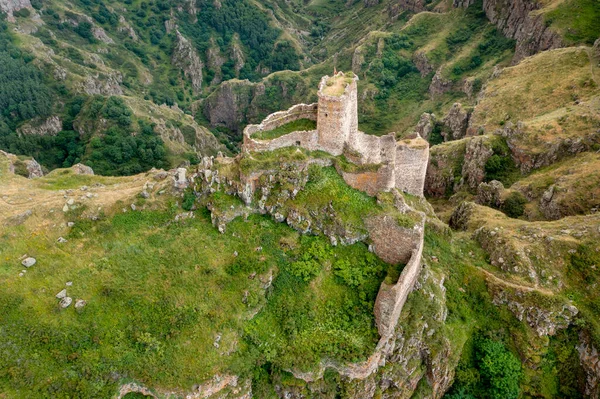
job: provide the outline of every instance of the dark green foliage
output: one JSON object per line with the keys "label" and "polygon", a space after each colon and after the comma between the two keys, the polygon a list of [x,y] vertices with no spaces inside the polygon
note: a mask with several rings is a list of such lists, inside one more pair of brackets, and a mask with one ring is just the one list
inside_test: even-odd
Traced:
{"label": "dark green foliage", "polygon": [[523,215],[525,210],[524,206],[528,201],[522,193],[518,191],[513,191],[515,192],[511,192],[502,205],[501,210],[508,216],[512,218],[517,218]]}
{"label": "dark green foliage", "polygon": [[50,114],[52,103],[52,98],[49,90],[43,82],[41,74],[33,65],[27,64],[21,59],[16,59],[7,53],[0,51],[0,90],[0,116],[10,123],[28,119],[38,116],[44,117]]}
{"label": "dark green foliage", "polygon": [[437,122],[434,125],[433,129],[428,139],[429,142],[431,146],[435,145],[440,144],[445,141],[444,140],[444,136],[442,135],[443,129],[445,125],[443,123]]}
{"label": "dark green foliage", "polygon": [[501,54],[505,51],[512,49],[515,45],[515,41],[504,37],[501,32],[494,28],[491,28],[486,31],[484,35],[484,40],[466,57],[461,59],[455,63],[452,69],[452,76],[455,81],[457,79],[465,73],[474,70],[480,66],[486,61]]}
{"label": "dark green foliage", "polygon": [[305,250],[300,255],[297,260],[290,264],[290,273],[296,277],[306,282],[318,275],[321,270],[322,264],[331,257],[332,253],[327,248],[323,241],[314,239],[303,238],[302,242],[305,246]]}
{"label": "dark green foliage", "polygon": [[154,167],[163,168],[168,167],[164,145],[162,141],[153,131],[153,126],[139,120],[140,134],[132,136],[130,132],[117,126],[113,126],[107,129],[101,137],[95,137],[90,141],[91,153],[86,163],[94,169],[98,174],[107,175],[127,175],[139,173]]}
{"label": "dark green foliage", "polygon": [[367,253],[364,258],[357,261],[345,259],[336,261],[333,266],[334,274],[340,278],[346,285],[355,288],[362,286],[373,278],[379,276],[383,271],[381,263],[372,253]]}
{"label": "dark green foliage", "polygon": [[[210,36],[214,33],[218,34],[217,43],[225,52],[230,45],[234,34],[238,34],[249,55],[240,73],[240,78],[258,79],[261,75],[256,70],[257,66],[267,67],[273,71],[299,68],[299,57],[293,46],[287,41],[276,42],[281,32],[270,25],[266,16],[253,4],[247,0],[239,1],[230,0],[220,1],[218,8],[212,0],[200,0],[197,5],[203,12],[199,14],[198,23],[194,25],[186,24],[182,27],[187,32],[188,36],[196,39],[196,45],[202,54],[207,50]],[[225,64],[222,75],[229,77],[233,75],[232,64]]]}
{"label": "dark green foliage", "polygon": [[30,16],[30,12],[29,9],[25,8],[23,8],[13,12],[13,14],[16,18],[17,17],[25,18]]}
{"label": "dark green foliage", "polygon": [[196,198],[195,194],[194,194],[193,190],[189,189],[184,192],[184,195],[182,203],[182,208],[187,211],[191,211],[194,205]]}
{"label": "dark green foliage", "polygon": [[506,349],[504,345],[500,342],[489,339],[484,339],[476,344],[476,353],[480,373],[483,384],[487,389],[487,397],[494,399],[517,399],[519,395],[520,391],[519,385],[522,374],[522,368],[521,363],[516,356]]}
{"label": "dark green foliage", "polygon": [[505,187],[511,186],[520,174],[511,156],[511,152],[504,138],[496,137],[492,145],[493,155],[487,160],[484,168],[485,170],[485,181],[497,180],[503,183]]}
{"label": "dark green foliage", "polygon": [[[274,367],[308,369],[314,366],[323,358],[345,361],[357,361],[366,357],[374,347],[377,337],[373,322],[373,305],[385,268],[383,263],[368,252],[363,244],[344,247],[331,247],[323,238],[304,236],[300,239],[300,247],[291,253],[294,259],[290,262],[283,261],[279,264],[280,272],[273,284],[273,290],[265,307],[246,327],[246,338],[251,345],[260,351],[259,365],[270,364]],[[344,278],[332,274],[329,265],[342,262],[337,270],[351,282],[350,289]],[[365,265],[371,269],[365,273],[344,266],[351,263]],[[313,264],[306,272],[300,272],[298,262],[305,262]],[[308,278],[311,284],[305,283]]]}
{"label": "dark green foliage", "polygon": [[473,347],[469,349],[468,356],[463,357],[456,370],[455,382],[452,388],[445,397],[452,399],[469,399],[473,398],[490,399],[518,399],[520,392],[520,384],[523,374],[522,365],[518,358],[504,346],[503,342],[479,336],[474,338]]}
{"label": "dark green foliage", "polygon": [[83,38],[88,40],[90,43],[94,43],[96,41],[93,35],[92,30],[93,26],[90,22],[86,21],[82,21],[84,22],[79,22],[78,24],[73,30],[79,35]]}

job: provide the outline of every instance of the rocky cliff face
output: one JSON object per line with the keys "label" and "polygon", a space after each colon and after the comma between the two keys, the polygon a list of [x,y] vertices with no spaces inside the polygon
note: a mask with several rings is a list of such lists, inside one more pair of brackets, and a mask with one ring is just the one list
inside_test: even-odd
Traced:
{"label": "rocky cliff face", "polygon": [[58,116],[53,116],[41,121],[27,123],[20,128],[19,129],[20,133],[27,135],[55,135],[62,130],[62,122]]}
{"label": "rocky cliff face", "polygon": [[580,336],[580,344],[577,348],[579,355],[581,364],[586,374],[585,389],[585,394],[590,398],[598,398],[600,395],[600,355],[596,347],[592,343],[589,334],[581,333]]}
{"label": "rocky cliff face", "polygon": [[[538,1],[516,0],[483,0],[483,8],[489,20],[497,26],[502,32],[506,36],[516,40],[516,48],[513,63],[516,63],[526,57],[542,51],[554,48],[561,47],[563,43],[561,37],[546,26],[544,19],[542,15],[533,15],[532,12],[542,7]],[[454,0],[454,6],[467,7],[474,2],[468,0],[466,1]]]}
{"label": "rocky cliff face", "polygon": [[461,185],[465,186],[472,191],[476,190],[478,186],[485,178],[485,165],[487,161],[493,154],[491,139],[485,136],[480,136],[468,141],[465,152],[465,156],[462,171]]}
{"label": "rocky cliff face", "polygon": [[190,42],[177,31],[176,36],[175,49],[174,47],[172,58],[172,63],[183,71],[185,75],[191,82],[194,92],[199,92],[202,86],[202,71],[203,65],[198,55]]}
{"label": "rocky cliff face", "polygon": [[527,135],[524,130],[525,125],[520,122],[515,124],[508,122],[504,128],[498,133],[507,138],[507,143],[511,151],[511,156],[523,174],[529,173],[533,170],[548,166],[563,159],[583,152],[592,150],[600,141],[600,129],[587,135],[571,138],[564,138],[558,137],[551,140],[545,141],[535,148],[523,144],[524,139]]}
{"label": "rocky cliff face", "polygon": [[464,109],[460,103],[454,103],[452,107],[444,118],[443,123],[447,126],[449,133],[445,134],[443,133],[445,141],[461,139],[467,134],[467,130],[471,113],[469,110]]}
{"label": "rocky cliff face", "polygon": [[13,12],[19,10],[23,8],[32,8],[30,0],[0,0],[0,11],[6,13],[11,20],[13,17]]}
{"label": "rocky cliff face", "polygon": [[223,126],[233,131],[239,131],[241,124],[245,122],[248,108],[254,96],[256,90],[255,85],[248,81],[231,80],[224,83],[208,97],[203,101],[203,113],[212,126]]}

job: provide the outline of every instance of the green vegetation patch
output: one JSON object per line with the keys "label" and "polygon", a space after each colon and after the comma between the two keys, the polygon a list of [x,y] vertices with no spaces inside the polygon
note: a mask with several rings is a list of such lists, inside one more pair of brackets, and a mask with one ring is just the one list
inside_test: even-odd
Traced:
{"label": "green vegetation patch", "polygon": [[282,125],[274,129],[269,130],[260,131],[251,136],[252,138],[262,140],[270,140],[284,135],[290,133],[297,131],[310,131],[316,129],[316,121],[309,119],[303,118]]}
{"label": "green vegetation patch", "polygon": [[300,248],[289,253],[290,261],[282,266],[280,274],[273,284],[273,291],[264,310],[245,327],[248,340],[261,350],[261,361],[285,369],[294,368],[313,371],[321,360],[328,359],[344,362],[365,360],[374,348],[379,337],[374,324],[373,306],[381,281],[385,277],[386,265],[366,249],[365,244],[357,244],[347,247],[330,247],[323,238],[303,237],[300,241]]}
{"label": "green vegetation patch", "polygon": [[560,3],[555,9],[544,14],[546,25],[558,29],[565,38],[572,43],[579,43],[591,45],[600,35],[600,3],[594,0],[568,0]]}
{"label": "green vegetation patch", "polygon": [[[111,397],[120,381],[115,375],[168,389],[190,387],[217,374],[230,373],[251,377],[257,365],[310,368],[326,357],[341,361],[365,360],[378,339],[372,311],[377,290],[389,267],[367,250],[364,244],[335,248],[323,237],[302,237],[284,224],[276,223],[264,216],[251,216],[246,220],[238,218],[228,224],[227,234],[220,234],[213,226],[205,207],[185,222],[174,222],[177,206],[169,210],[128,212],[93,221],[72,215],[76,225],[65,236],[69,242],[58,244],[55,236],[32,232],[21,226],[11,228],[0,234],[0,304],[3,310],[0,326],[0,340],[11,344],[0,348],[0,353],[5,360],[0,366],[0,391],[16,397],[54,397],[58,394],[83,397]],[[83,299],[88,303],[83,309],[60,309],[55,295],[65,287],[72,300]],[[342,191],[336,191],[341,200],[365,211],[371,200],[350,197]],[[20,256],[25,253],[37,258],[37,264],[20,277]],[[71,186],[68,175],[66,183],[54,182],[55,188]],[[313,187],[312,194],[328,186]],[[325,173],[338,175],[333,169]],[[231,199],[221,198],[227,205]],[[213,344],[220,337],[218,348]]]}

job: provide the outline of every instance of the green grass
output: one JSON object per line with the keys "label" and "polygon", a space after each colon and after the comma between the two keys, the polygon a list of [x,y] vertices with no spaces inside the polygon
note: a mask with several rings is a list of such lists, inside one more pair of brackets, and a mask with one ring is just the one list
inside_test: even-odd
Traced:
{"label": "green grass", "polygon": [[375,199],[360,191],[352,188],[345,183],[343,179],[333,167],[323,168],[318,179],[316,178],[308,182],[304,190],[301,191],[292,202],[292,204],[301,206],[309,211],[322,212],[330,203],[336,213],[336,217],[356,228],[362,228],[364,218],[381,210]]}
{"label": "green grass", "polygon": [[[143,211],[122,213],[96,221],[76,218],[74,227],[68,233],[49,230],[32,231],[23,225],[4,230],[0,237],[0,304],[3,310],[0,322],[0,341],[11,345],[0,347],[0,353],[6,361],[0,364],[0,390],[10,397],[111,397],[122,378],[165,389],[185,388],[207,380],[216,374],[232,373],[251,378],[256,364],[309,369],[325,357],[343,361],[365,360],[378,339],[372,310],[377,291],[389,268],[362,244],[345,247],[332,247],[326,239],[315,237],[302,238],[285,224],[276,223],[264,216],[250,216],[247,221],[238,218],[228,224],[227,233],[221,234],[212,226],[208,212],[203,207],[193,219],[174,224],[175,208],[170,211]],[[376,205],[374,199],[341,187],[341,179],[331,167],[321,182],[309,184],[304,201],[317,194],[316,203],[321,205],[333,200],[334,206],[358,219]],[[72,299],[84,298],[88,303],[83,310],[59,309],[55,296],[68,281],[74,282],[67,290]],[[301,261],[316,265],[317,272],[308,282],[295,276],[294,270],[301,266]],[[26,253],[39,261],[21,278],[20,256]],[[276,278],[266,297],[260,274],[273,271]],[[215,195],[219,206],[229,207],[235,203],[229,196]],[[57,244],[59,234],[69,238],[67,243]],[[212,346],[217,335],[221,335],[220,348]],[[265,308],[252,320],[247,320],[266,304]],[[259,276],[248,278],[255,271]]]}
{"label": "green grass", "polygon": [[308,119],[299,119],[280,126],[272,130],[261,131],[254,134],[251,138],[262,140],[270,140],[284,135],[290,133],[297,131],[310,131],[316,129],[316,121]]}
{"label": "green grass", "polygon": [[[264,300],[258,279],[250,280],[247,274],[229,275],[224,269],[235,260],[234,251],[241,257],[253,256],[256,247],[262,246],[261,261],[264,268],[276,268],[283,256],[277,240],[291,229],[258,216],[247,222],[239,220],[232,223],[229,229],[237,234],[220,235],[211,224],[208,215],[202,212],[184,224],[172,223],[173,213],[148,211],[119,214],[111,219],[95,222],[76,221],[77,229],[66,244],[57,244],[55,235],[31,233],[21,226],[4,232],[0,238],[0,281],[3,288],[0,294],[3,316],[0,322],[1,342],[11,342],[10,348],[2,347],[3,358],[8,359],[0,367],[0,391],[8,392],[10,397],[53,397],[57,394],[87,397],[111,397],[118,381],[110,375],[128,376],[151,386],[172,387],[189,387],[228,369],[233,359],[220,353],[233,349],[240,338],[245,316]],[[54,295],[64,288],[67,281],[73,281],[73,287],[66,287],[70,296],[85,299],[89,304],[79,313],[72,307],[59,311]],[[38,263],[21,279],[19,257],[24,253],[37,257]],[[243,292],[248,290],[255,299],[251,308],[242,302]],[[221,349],[217,350],[212,344],[217,334],[222,334]]]}
{"label": "green grass", "polygon": [[50,190],[71,189],[78,188],[85,185],[91,185],[96,183],[107,184],[118,181],[115,179],[110,177],[90,175],[80,175],[76,174],[70,169],[58,169],[45,176],[42,182],[40,182],[40,187],[44,189]]}
{"label": "green grass", "polygon": [[558,29],[568,41],[574,44],[577,43],[592,45],[600,35],[600,3],[595,0],[568,0],[558,5],[560,6],[544,15],[546,24]]}

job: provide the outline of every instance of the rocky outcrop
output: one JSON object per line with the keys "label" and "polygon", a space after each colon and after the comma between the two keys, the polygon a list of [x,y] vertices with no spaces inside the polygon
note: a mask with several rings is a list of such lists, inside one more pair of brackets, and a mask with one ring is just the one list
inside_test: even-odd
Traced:
{"label": "rocky outcrop", "polygon": [[5,151],[0,150],[0,155],[5,156],[8,160],[8,168],[9,172],[25,177],[30,178],[35,178],[42,177],[44,173],[40,164],[33,158],[29,159],[23,159],[13,154],[4,152]]}
{"label": "rocky outcrop", "polygon": [[85,93],[89,95],[103,95],[105,96],[122,95],[123,91],[120,85],[122,82],[122,75],[118,72],[111,73],[107,76],[99,76],[101,75],[92,76],[88,75],[82,85],[82,88]]}
{"label": "rocky outcrop", "polygon": [[528,134],[523,123],[519,122],[515,124],[508,122],[499,133],[506,138],[512,157],[522,174],[527,174],[534,170],[553,164],[560,160],[583,152],[592,150],[600,141],[600,130],[584,135],[572,138],[557,138],[553,140],[545,141],[534,148],[521,143],[527,140]]}
{"label": "rocky outcrop", "polygon": [[94,26],[92,30],[92,33],[95,39],[107,44],[114,44],[114,43],[113,39],[108,36],[105,31],[102,27]]}
{"label": "rocky outcrop", "polygon": [[172,63],[183,71],[184,74],[191,83],[194,92],[197,93],[201,90],[203,75],[203,65],[199,57],[191,43],[176,30],[176,41],[172,56]]}
{"label": "rocky outcrop", "polygon": [[481,182],[477,188],[477,194],[475,200],[475,202],[481,205],[492,207],[498,209],[502,204],[502,200],[504,189],[504,187],[502,183],[496,180],[492,180],[490,183]]}
{"label": "rocky outcrop", "polygon": [[137,41],[138,37],[135,31],[123,16],[119,16],[119,24],[118,31],[126,33],[128,37],[132,39],[133,41]]}
{"label": "rocky outcrop", "polygon": [[225,57],[221,53],[220,48],[215,41],[211,37],[211,45],[206,52],[207,67],[213,72],[214,72],[214,76],[211,82],[211,85],[218,85],[222,80],[222,72],[221,67],[226,61]]}
{"label": "rocky outcrop", "polygon": [[246,121],[246,115],[250,104],[253,98],[255,89],[254,85],[247,80],[242,81],[238,80],[230,80],[220,85],[211,95],[204,100],[203,104],[203,112],[205,116],[210,122],[212,126],[223,126],[233,131],[238,131],[242,123]]}
{"label": "rocky outcrop", "polygon": [[431,134],[435,128],[436,118],[434,114],[427,113],[423,113],[421,116],[419,121],[415,128],[415,132],[419,134],[424,140],[429,140]]}
{"label": "rocky outcrop", "polygon": [[15,11],[17,11],[23,8],[32,8],[30,0],[0,0],[0,11],[8,15],[9,20],[14,20],[13,13]]}
{"label": "rocky outcrop", "polygon": [[429,87],[429,93],[432,98],[435,98],[443,94],[452,90],[453,85],[451,81],[447,79],[443,78],[441,69],[438,69],[433,77],[432,81]]}
{"label": "rocky outcrop", "polygon": [[[535,14],[531,12],[541,8],[542,4],[536,1],[518,0],[483,0],[483,8],[488,19],[497,26],[505,36],[516,40],[516,46],[513,64],[526,57],[545,50],[561,47],[563,43],[562,39],[559,34],[551,30],[547,25],[542,14]],[[470,0],[454,0],[454,7],[467,7],[474,2]]]}
{"label": "rocky outcrop", "polygon": [[434,197],[438,198],[452,195],[454,191],[455,186],[459,183],[462,173],[463,164],[468,138],[462,140],[445,143],[431,147],[425,182],[424,192],[427,197]]}
{"label": "rocky outcrop", "polygon": [[465,152],[464,161],[462,168],[462,177],[460,185],[474,191],[485,178],[485,165],[487,161],[493,154],[491,138],[484,136],[478,136],[480,137],[475,137],[468,141]]}
{"label": "rocky outcrop", "polygon": [[506,305],[519,321],[524,321],[540,336],[555,335],[558,330],[567,328],[573,319],[578,313],[578,309],[574,306],[554,297],[550,296],[544,295],[534,290],[521,290],[504,285],[487,282],[495,305]]}
{"label": "rocky outcrop", "polygon": [[238,77],[241,70],[245,65],[245,57],[238,37],[236,35],[236,40],[232,41],[230,57],[234,62],[234,68],[236,72],[236,76]]}
{"label": "rocky outcrop", "polygon": [[423,0],[393,0],[388,6],[388,13],[391,18],[394,19],[403,11],[408,11],[416,13],[424,11],[426,8],[427,1]]}
{"label": "rocky outcrop", "polygon": [[38,135],[43,136],[48,135],[53,136],[59,133],[62,129],[62,122],[58,116],[53,116],[41,121],[34,121],[27,123],[18,129],[18,133],[26,135]]}
{"label": "rocky outcrop", "polygon": [[426,54],[422,51],[418,51],[414,53],[412,60],[416,67],[419,71],[422,78],[428,75],[434,71],[434,66],[430,62]]}
{"label": "rocky outcrop", "polygon": [[442,121],[447,128],[441,133],[445,141],[462,139],[460,138],[466,137],[471,111],[464,109],[460,103],[454,103],[448,113],[443,119]]}
{"label": "rocky outcrop", "polygon": [[588,333],[582,332],[579,337],[580,339],[580,343],[577,347],[577,352],[578,350],[581,366],[582,366],[586,376],[585,387],[585,395],[591,398],[596,398],[600,397],[600,355],[597,349],[593,344]]}
{"label": "rocky outcrop", "polygon": [[38,178],[44,176],[44,173],[41,166],[36,160],[32,158],[31,160],[26,160],[22,162],[24,163],[28,174],[28,178],[32,179],[33,178]]}

